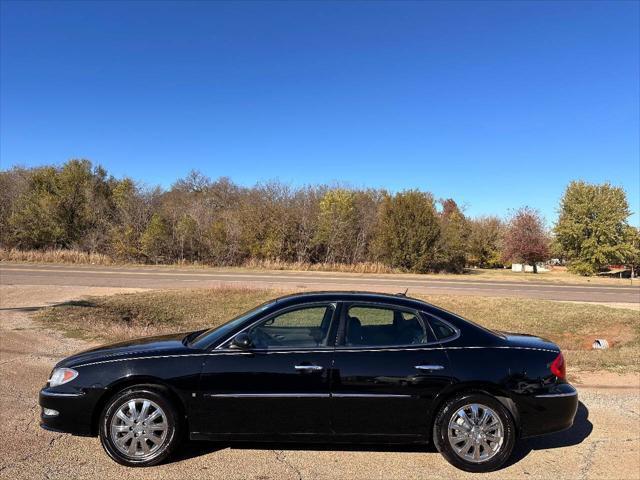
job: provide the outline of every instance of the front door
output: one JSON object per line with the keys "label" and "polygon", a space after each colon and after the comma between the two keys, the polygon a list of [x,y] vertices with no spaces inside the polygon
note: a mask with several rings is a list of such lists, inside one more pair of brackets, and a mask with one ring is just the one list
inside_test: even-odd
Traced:
{"label": "front door", "polygon": [[332,426],[337,436],[394,436],[408,440],[428,433],[428,418],[433,398],[451,382],[449,363],[446,353],[438,345],[430,329],[416,311],[377,304],[357,304],[353,303],[342,307],[343,333],[335,352],[332,392]]}
{"label": "front door", "polygon": [[277,312],[261,320],[246,330],[251,339],[252,346],[246,350],[233,349],[230,341],[206,357],[201,377],[199,423],[202,434],[217,436],[228,434],[253,436],[257,435],[330,434],[329,414],[330,376],[334,346],[336,305],[331,303],[315,303],[301,305]]}

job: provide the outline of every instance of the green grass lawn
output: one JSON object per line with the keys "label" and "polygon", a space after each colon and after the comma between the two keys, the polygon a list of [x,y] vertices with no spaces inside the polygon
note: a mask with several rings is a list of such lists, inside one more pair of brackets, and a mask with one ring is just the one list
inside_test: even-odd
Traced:
{"label": "green grass lawn", "polygon": [[[608,370],[622,372],[640,371],[640,312],[632,310],[615,309],[600,305],[580,304],[528,299],[441,295],[415,295],[417,297],[470,319],[489,328],[538,335],[555,341],[565,352],[569,368],[575,370]],[[156,334],[199,329],[218,325],[267,300],[282,295],[282,291],[233,288],[154,291],[90,298],[43,309],[35,317],[45,325],[61,329],[68,335],[102,342]],[[595,338],[606,338],[612,346],[609,350],[591,350],[591,344]]]}

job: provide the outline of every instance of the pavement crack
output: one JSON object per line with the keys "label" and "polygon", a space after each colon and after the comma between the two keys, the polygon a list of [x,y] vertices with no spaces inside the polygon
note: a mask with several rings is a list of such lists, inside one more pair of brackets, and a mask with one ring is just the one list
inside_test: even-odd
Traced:
{"label": "pavement crack", "polygon": [[293,471],[297,476],[298,480],[302,480],[302,474],[299,469],[295,467],[292,463],[288,461],[283,450],[272,450],[275,455],[276,460],[284,465]]}
{"label": "pavement crack", "polygon": [[20,360],[20,357],[15,357],[17,358],[14,358],[0,362],[0,365],[4,365],[15,361]]}
{"label": "pavement crack", "polygon": [[23,432],[27,432],[30,428],[31,426],[34,422],[36,417],[35,416],[35,411],[38,407],[38,403],[35,403],[29,407],[29,411],[30,413],[29,418],[26,424],[24,425]]}
{"label": "pavement crack", "polygon": [[58,434],[51,439],[48,444],[46,448],[42,450],[38,450],[28,454],[22,457],[17,461],[0,466],[0,472],[4,471],[4,470],[16,467],[19,468],[24,462],[29,461],[34,458],[44,453],[52,448],[55,442],[64,436],[64,434]]}
{"label": "pavement crack", "polygon": [[60,439],[65,435],[61,434],[54,437],[49,441],[48,448],[49,448],[53,447],[54,443],[58,440]]}
{"label": "pavement crack", "polygon": [[594,462],[594,456],[599,446],[606,442],[605,440],[594,440],[589,446],[584,456],[584,462],[580,470],[580,479],[587,479],[590,470]]}

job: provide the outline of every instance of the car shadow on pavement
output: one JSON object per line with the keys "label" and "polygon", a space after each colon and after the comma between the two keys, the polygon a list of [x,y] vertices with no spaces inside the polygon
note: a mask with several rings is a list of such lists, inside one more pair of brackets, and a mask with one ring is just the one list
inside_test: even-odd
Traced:
{"label": "car shadow on pavement", "polygon": [[53,307],[66,307],[70,306],[81,307],[97,307],[96,303],[88,300],[72,300],[68,301],[49,303],[43,305],[31,306],[9,307],[4,307],[0,308],[0,311],[12,311],[29,313],[38,311],[46,308]]}
{"label": "car shadow on pavement", "polygon": [[30,307],[8,307],[0,308],[0,311],[12,311],[29,313],[30,312],[34,312],[42,309],[46,307],[47,306],[32,306]]}
{"label": "car shadow on pavement", "polygon": [[[250,442],[226,443],[195,441],[189,441],[178,452],[169,459],[169,463],[178,462],[204,455],[228,448],[252,450],[257,449],[295,451],[300,450],[315,451],[403,452],[410,452],[437,453],[436,449],[430,444],[375,444],[291,443],[264,443]],[[586,406],[581,401],[578,407],[573,426],[565,431],[538,437],[522,440],[518,443],[512,455],[502,468],[506,468],[524,459],[531,451],[566,447],[582,443],[592,432],[593,426],[589,419],[589,412]]]}
{"label": "car shadow on pavement", "polygon": [[43,305],[27,306],[11,307],[4,307],[0,308],[0,311],[11,311],[26,312],[26,313],[38,311],[50,307],[66,307],[70,306],[83,307],[95,307],[96,303],[92,301],[88,300],[69,300],[67,301],[59,302],[47,303]]}
{"label": "car shadow on pavement", "polygon": [[432,453],[437,451],[431,445],[423,444],[358,444],[322,443],[262,442],[241,442],[225,443],[201,441],[189,441],[166,461],[169,463],[179,462],[229,448],[242,450],[303,451],[342,451],[365,452],[415,452]]}
{"label": "car shadow on pavement", "polygon": [[589,409],[580,401],[572,427],[561,432],[522,440],[517,444],[511,457],[505,464],[503,469],[518,462],[525,458],[531,451],[536,450],[554,449],[576,445],[582,443],[591,433],[593,429],[593,425],[589,419]]}

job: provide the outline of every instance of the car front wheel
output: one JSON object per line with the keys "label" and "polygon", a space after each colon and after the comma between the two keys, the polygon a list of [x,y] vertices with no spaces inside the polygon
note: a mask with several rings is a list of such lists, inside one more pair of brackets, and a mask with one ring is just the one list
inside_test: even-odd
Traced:
{"label": "car front wheel", "polygon": [[486,472],[495,470],[502,466],[512,453],[516,437],[514,423],[510,414],[502,403],[488,395],[475,393],[461,395],[448,401],[437,415],[434,426],[434,442],[436,447],[449,463],[463,470],[471,472]]}
{"label": "car front wheel", "polygon": [[116,394],[106,405],[101,416],[99,433],[102,445],[108,455],[118,463],[128,466],[151,466],[160,463],[170,455],[177,445],[179,438],[179,423],[176,411],[171,402],[160,393],[154,390],[142,387],[133,387]]}

